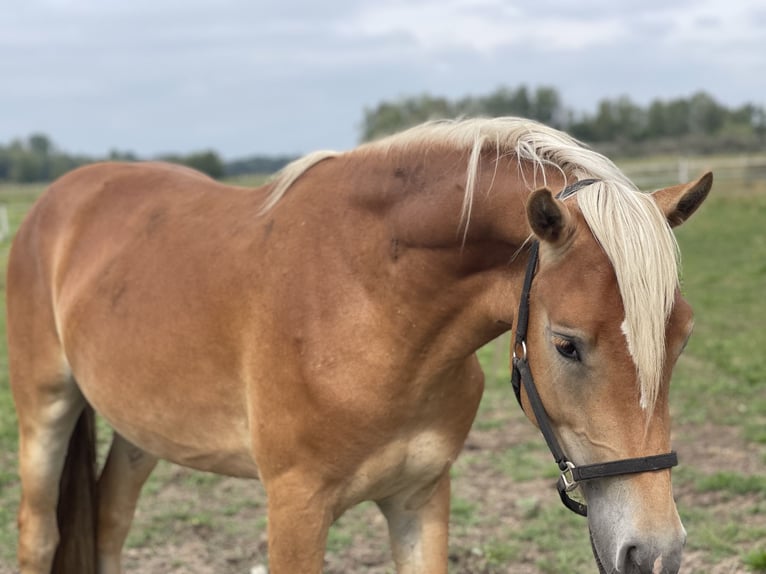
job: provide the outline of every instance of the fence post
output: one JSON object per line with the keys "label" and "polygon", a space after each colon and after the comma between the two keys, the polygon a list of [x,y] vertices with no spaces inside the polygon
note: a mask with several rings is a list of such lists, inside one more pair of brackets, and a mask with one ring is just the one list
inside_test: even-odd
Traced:
{"label": "fence post", "polygon": [[10,234],[8,211],[7,205],[4,203],[0,205],[0,242],[5,240]]}

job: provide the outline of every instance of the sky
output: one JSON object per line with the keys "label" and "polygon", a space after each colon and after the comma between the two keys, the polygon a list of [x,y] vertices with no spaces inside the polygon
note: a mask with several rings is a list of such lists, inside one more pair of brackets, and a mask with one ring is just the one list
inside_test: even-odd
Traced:
{"label": "sky", "polygon": [[349,149],[358,143],[363,112],[382,101],[426,93],[454,98],[485,95],[501,86],[555,86],[567,106],[579,111],[593,111],[601,98],[627,95],[642,105],[656,98],[685,97],[703,89],[725,105],[766,104],[766,2],[757,0],[207,0],[0,0],[0,144],[38,131],[47,134],[61,150],[100,156],[115,148],[148,156],[214,149],[227,159],[256,155],[302,154],[317,149]]}

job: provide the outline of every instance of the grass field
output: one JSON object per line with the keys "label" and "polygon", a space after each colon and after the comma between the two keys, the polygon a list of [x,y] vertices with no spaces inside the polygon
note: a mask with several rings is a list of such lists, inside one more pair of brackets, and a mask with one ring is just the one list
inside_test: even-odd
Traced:
{"label": "grass field", "polygon": [[[766,306],[762,297],[766,286],[766,186],[727,184],[714,187],[713,196],[678,234],[683,256],[683,291],[696,310],[696,331],[676,370],[671,394],[675,444],[682,464],[673,472],[677,502],[689,536],[683,572],[766,572]],[[585,521],[561,508],[552,485],[555,472],[542,439],[520,414],[508,384],[507,357],[497,359],[491,347],[481,351],[488,371],[487,391],[465,451],[455,467],[450,558],[453,573],[541,573],[594,571]],[[162,463],[146,486],[125,555],[128,572],[248,573],[253,565],[265,563],[265,501],[259,484],[204,474]],[[383,520],[371,505],[363,505],[343,517],[331,530],[326,572],[391,572]],[[0,349],[0,574],[14,572],[15,514],[18,502],[15,419],[7,381],[4,313]],[[15,228],[40,188],[0,187],[0,200],[8,204],[11,228]],[[0,284],[2,288],[9,241],[0,243]]]}

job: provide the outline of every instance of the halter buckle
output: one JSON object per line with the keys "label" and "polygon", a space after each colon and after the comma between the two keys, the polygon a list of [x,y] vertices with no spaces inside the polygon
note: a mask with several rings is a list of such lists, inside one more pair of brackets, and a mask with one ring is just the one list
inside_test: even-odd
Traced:
{"label": "halter buckle", "polygon": [[580,484],[574,479],[573,474],[573,470],[577,467],[570,461],[565,461],[566,468],[561,470],[560,478],[565,492],[570,492],[576,489]]}
{"label": "halter buckle", "polygon": [[[527,357],[527,349],[526,344],[524,339],[520,341],[516,342],[513,348],[513,359],[523,360],[526,361]],[[521,356],[517,355],[517,350],[520,345],[521,351]]]}

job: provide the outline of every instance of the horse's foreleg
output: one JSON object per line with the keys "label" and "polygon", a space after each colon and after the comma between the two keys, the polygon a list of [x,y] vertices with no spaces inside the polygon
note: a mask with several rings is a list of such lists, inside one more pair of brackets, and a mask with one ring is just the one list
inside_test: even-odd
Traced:
{"label": "horse's foreleg", "polygon": [[424,501],[420,500],[420,496],[395,497],[379,502],[379,506],[387,519],[393,555],[398,574],[446,574],[448,567],[448,528],[450,501],[450,480],[448,470],[439,480],[429,498]]}
{"label": "horse's foreleg", "polygon": [[98,482],[99,492],[99,512],[97,545],[99,574],[121,574],[121,555],[123,546],[131,525],[141,488],[157,464],[157,458],[140,449],[115,433],[106,463]]}
{"label": "horse's foreleg", "polygon": [[268,531],[269,573],[274,574],[320,574],[323,568],[325,548],[332,517],[330,498],[321,487],[316,486],[315,481],[298,476],[285,476],[265,484],[268,497]]}

